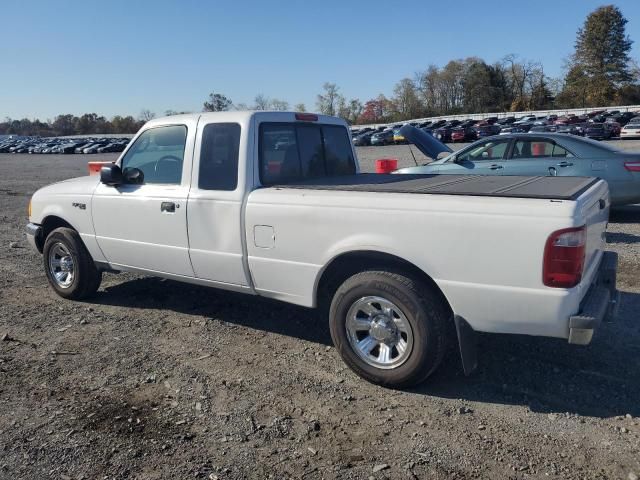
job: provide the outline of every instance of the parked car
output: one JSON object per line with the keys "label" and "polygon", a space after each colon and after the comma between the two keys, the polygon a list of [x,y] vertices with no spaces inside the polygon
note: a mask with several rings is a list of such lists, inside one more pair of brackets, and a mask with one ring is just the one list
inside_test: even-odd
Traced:
{"label": "parked car", "polygon": [[473,127],[469,126],[463,127],[460,126],[453,129],[451,133],[451,141],[455,143],[456,142],[470,142],[474,141],[478,138],[478,134],[477,130]]}
{"label": "parked car", "polygon": [[394,137],[393,130],[387,129],[372,135],[370,141],[372,146],[389,145],[394,142]]}
{"label": "parked car", "polygon": [[439,140],[444,143],[452,143],[452,137],[451,137],[454,127],[449,125],[445,125],[437,129],[433,132],[434,136]]}
{"label": "parked car", "polygon": [[621,130],[620,135],[621,139],[640,139],[640,121],[637,123],[627,123]]}
{"label": "parked car", "polygon": [[[31,245],[42,254],[45,274],[53,291],[63,298],[78,300],[92,296],[100,287],[102,271],[134,272],[270,298],[308,307],[318,307],[328,325],[337,352],[358,375],[374,383],[392,387],[405,387],[421,382],[434,372],[457,339],[465,373],[476,368],[475,331],[560,337],[574,344],[589,344],[596,327],[612,313],[618,294],[615,287],[617,256],[605,250],[604,234],[609,212],[608,184],[601,179],[540,177],[524,183],[522,177],[503,177],[487,183],[485,177],[461,176],[445,184],[442,176],[403,177],[396,175],[360,174],[346,122],[339,118],[294,112],[215,112],[157,119],[146,123],[117,163],[103,167],[100,176],[81,177],[41,188],[30,198],[27,236]],[[274,139],[289,132],[297,143],[284,150],[276,150]],[[225,344],[216,346],[224,355]]]}
{"label": "parked car", "polygon": [[603,122],[601,123],[592,123],[588,124],[585,130],[585,136],[588,138],[600,140],[605,140],[610,139],[613,135],[613,131],[609,124]]}
{"label": "parked car", "polygon": [[372,132],[368,132],[361,134],[353,138],[352,142],[354,146],[367,146],[371,145],[371,137],[375,134]]}
{"label": "parked car", "polygon": [[[426,165],[399,169],[398,173],[441,174],[461,174],[547,176],[564,176],[601,177],[609,183],[612,206],[640,203],[640,158],[638,154],[620,151],[606,144],[576,136],[553,133],[528,133],[497,136],[481,139],[467,147]],[[437,140],[432,138],[425,140],[421,133],[403,129],[406,137],[429,158],[437,158],[438,153],[450,150],[444,145],[432,146]]]}
{"label": "parked car", "polygon": [[[491,125],[485,125],[477,127],[478,137],[479,138],[495,135],[497,135],[501,132],[502,128],[500,125],[493,124]],[[515,128],[514,126],[510,128]]]}
{"label": "parked car", "polygon": [[407,143],[406,139],[401,135],[400,131],[400,127],[399,127],[392,129],[393,135],[393,143],[398,144],[402,144]]}
{"label": "parked car", "polygon": [[513,125],[517,125],[526,124],[532,123],[537,120],[536,116],[531,115],[527,115],[520,118],[513,122]]}
{"label": "parked car", "polygon": [[581,127],[577,124],[567,124],[563,125],[556,125],[556,132],[559,133],[569,134],[573,135],[584,136],[584,132]]}

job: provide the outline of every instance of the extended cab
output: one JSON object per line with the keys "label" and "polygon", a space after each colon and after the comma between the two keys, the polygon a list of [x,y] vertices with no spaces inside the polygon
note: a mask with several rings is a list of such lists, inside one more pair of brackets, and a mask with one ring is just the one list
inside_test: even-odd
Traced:
{"label": "extended cab", "polygon": [[577,344],[588,344],[597,325],[611,315],[617,299],[615,254],[603,251],[609,206],[608,187],[603,180],[580,177],[515,177],[361,174],[345,121],[328,116],[282,112],[223,112],[182,115],[153,120],[144,125],[115,164],[103,168],[100,175],[67,180],[38,190],[32,197],[27,232],[32,245],[43,254],[45,272],[53,289],[64,298],[83,299],[99,289],[102,271],[128,271],[268,297],[322,310],[328,319],[333,340],[344,361],[362,377],[382,385],[405,386],[420,382],[436,369],[450,343],[458,342],[466,373],[476,366],[474,331],[558,337]]}

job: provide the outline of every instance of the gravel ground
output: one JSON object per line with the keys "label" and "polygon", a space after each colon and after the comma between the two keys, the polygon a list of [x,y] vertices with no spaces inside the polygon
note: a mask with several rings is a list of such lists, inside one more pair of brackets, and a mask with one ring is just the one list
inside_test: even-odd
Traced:
{"label": "gravel ground", "polygon": [[[285,304],[152,278],[106,274],[99,294],[89,302],[65,301],[55,295],[45,281],[41,257],[29,250],[23,235],[28,198],[39,186],[85,173],[87,160],[101,157],[0,155],[0,479],[99,479],[386,478],[631,479],[640,474],[640,279],[640,206],[613,212],[607,238],[610,247],[620,253],[622,304],[618,322],[602,326],[589,347],[571,346],[557,339],[488,335],[480,337],[480,367],[472,377],[463,377],[457,356],[453,352],[427,384],[409,391],[386,390],[364,382],[345,367],[331,345],[326,323],[309,310]],[[372,159],[396,155],[406,162],[407,146],[358,150],[366,171]]]}

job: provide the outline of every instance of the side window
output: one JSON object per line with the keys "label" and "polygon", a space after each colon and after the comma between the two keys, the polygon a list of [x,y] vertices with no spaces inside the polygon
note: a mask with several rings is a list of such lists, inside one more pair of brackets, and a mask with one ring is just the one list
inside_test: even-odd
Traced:
{"label": "side window", "polygon": [[568,151],[562,147],[556,144],[554,144],[552,154],[553,158],[554,157],[570,158],[574,156]]}
{"label": "side window", "polygon": [[238,163],[241,127],[236,123],[213,123],[205,126],[203,130],[200,157],[198,184],[198,189],[232,191],[236,189],[238,178]]}
{"label": "side window", "polygon": [[[512,155],[512,158],[516,159],[521,158],[542,158],[551,157],[554,151],[554,143],[542,140],[520,140],[515,143]],[[559,151],[557,156],[562,156]]]}
{"label": "side window", "polygon": [[181,184],[187,129],[183,124],[163,127],[152,128],[142,133],[135,142],[122,160],[121,167],[124,172],[128,168],[137,168],[143,172],[145,184]]}
{"label": "side window", "polygon": [[503,158],[509,142],[508,140],[491,140],[483,143],[475,147],[471,150],[457,157],[457,161],[472,161],[495,160],[499,160]]}

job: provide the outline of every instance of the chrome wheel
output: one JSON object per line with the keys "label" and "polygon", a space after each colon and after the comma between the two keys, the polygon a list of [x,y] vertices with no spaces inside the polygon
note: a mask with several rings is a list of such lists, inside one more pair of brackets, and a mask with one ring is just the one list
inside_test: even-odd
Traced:
{"label": "chrome wheel", "polygon": [[75,270],[74,261],[68,249],[64,244],[57,242],[50,248],[48,258],[49,270],[52,279],[62,288],[69,288],[73,282],[75,274]]}
{"label": "chrome wheel", "polygon": [[413,336],[411,326],[403,312],[395,304],[384,298],[376,296],[367,296],[359,299],[351,306],[347,314],[346,325],[347,336],[351,346],[357,355],[367,363],[377,368],[386,369],[396,368],[406,361],[412,351],[413,343]]}

